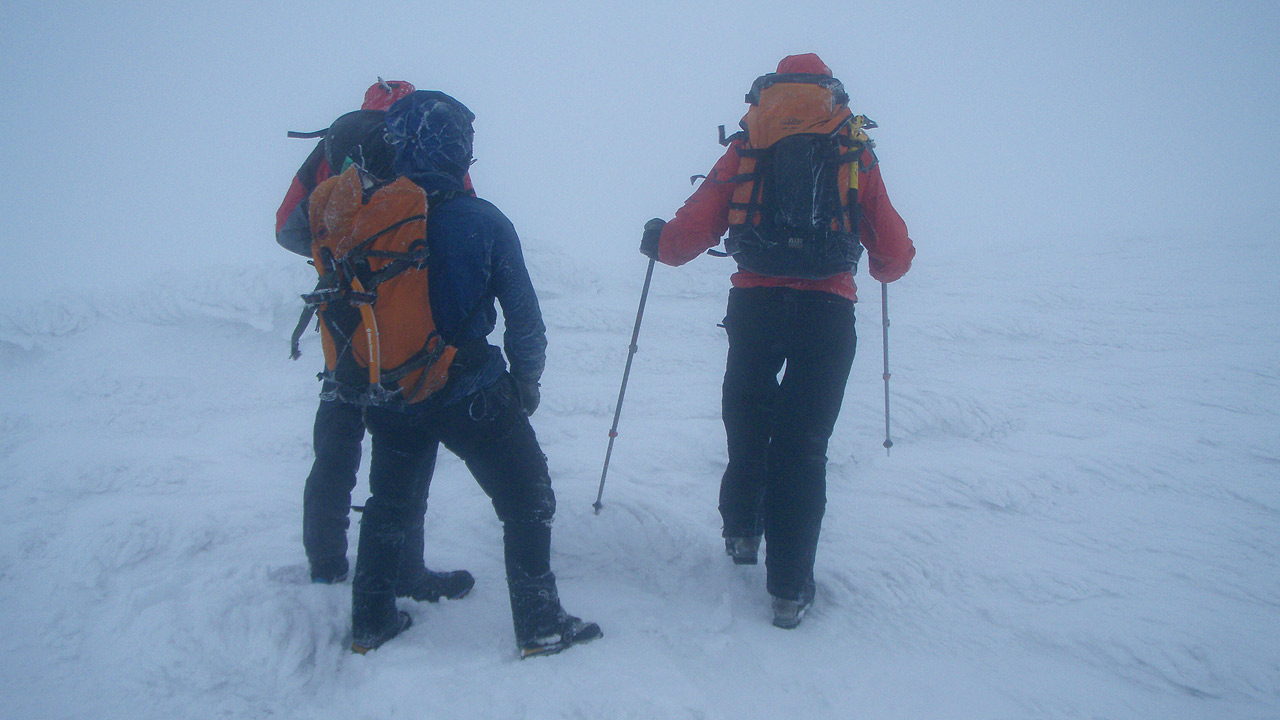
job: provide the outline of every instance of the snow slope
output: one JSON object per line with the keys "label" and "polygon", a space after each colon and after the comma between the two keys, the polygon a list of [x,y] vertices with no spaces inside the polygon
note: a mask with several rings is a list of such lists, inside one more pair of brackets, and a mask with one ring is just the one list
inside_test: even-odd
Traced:
{"label": "snow slope", "polygon": [[283,256],[266,265],[211,268],[108,291],[66,290],[8,298],[0,307],[0,504],[0,604],[8,631],[0,671],[0,716],[14,718],[723,718],[1280,718],[1280,309],[1275,242],[1232,248],[1205,240],[1102,237],[1055,241],[1019,238],[962,248],[923,238],[916,268],[890,291],[894,450],[884,452],[878,289],[862,272],[859,355],[830,451],[828,513],[819,553],[817,603],[799,630],[771,628],[763,567],[733,567],[723,555],[715,502],[725,456],[718,409],[728,262],[705,258],[681,269],[657,269],[600,516],[591,512],[643,273],[643,257],[610,266],[526,239],[552,342],[541,408],[532,420],[550,460],[559,501],[552,559],[568,610],[602,623],[605,639],[552,658],[516,661],[501,562],[500,529],[485,498],[457,460],[443,453],[428,514],[427,563],[475,572],[478,584],[468,599],[439,605],[403,603],[417,622],[404,636],[363,658],[346,652],[351,588],[309,585],[300,540],[301,486],[308,468],[320,346],[308,333],[301,362],[288,362],[286,345],[311,270]]}

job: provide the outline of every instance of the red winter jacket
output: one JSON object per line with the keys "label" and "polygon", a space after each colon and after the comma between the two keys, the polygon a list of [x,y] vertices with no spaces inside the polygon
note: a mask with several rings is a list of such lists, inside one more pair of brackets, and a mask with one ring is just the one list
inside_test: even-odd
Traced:
{"label": "red winter jacket", "polygon": [[[677,266],[688,262],[719,243],[722,235],[727,231],[730,199],[737,185],[725,181],[738,174],[740,141],[735,141],[708,174],[708,180],[703,182],[664,228],[660,239],[659,260],[665,264]],[[871,168],[859,174],[858,197],[862,210],[860,239],[867,252],[871,276],[882,282],[894,282],[909,270],[915,250],[904,222],[889,201],[879,169],[867,149],[862,164]],[[851,271],[818,280],[765,276],[739,269],[731,278],[733,287],[783,287],[836,294],[856,302],[856,288]],[[777,73],[819,73],[831,76],[831,70],[814,54],[788,56],[779,63]]]}

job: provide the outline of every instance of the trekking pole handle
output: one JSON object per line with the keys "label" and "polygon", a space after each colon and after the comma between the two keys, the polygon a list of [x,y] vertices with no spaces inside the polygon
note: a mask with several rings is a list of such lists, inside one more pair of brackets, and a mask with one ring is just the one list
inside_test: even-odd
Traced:
{"label": "trekking pole handle", "polygon": [[615,439],[618,435],[618,428],[623,400],[634,356],[638,349],[637,342],[655,263],[654,259],[650,257],[645,277],[634,326],[615,412],[611,429],[596,500],[593,504],[594,512],[598,515],[602,509],[602,496]]}

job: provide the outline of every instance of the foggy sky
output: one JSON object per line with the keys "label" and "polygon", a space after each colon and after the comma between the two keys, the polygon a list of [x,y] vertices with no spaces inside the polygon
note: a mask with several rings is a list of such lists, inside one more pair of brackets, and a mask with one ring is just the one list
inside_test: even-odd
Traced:
{"label": "foggy sky", "polygon": [[925,263],[959,252],[1066,242],[1081,234],[1124,238],[1195,234],[1217,237],[1225,254],[1241,253],[1280,241],[1280,135],[1273,126],[1280,106],[1280,3],[1250,3],[794,2],[339,3],[312,1],[279,3],[27,3],[6,7],[0,29],[1,240],[10,266],[8,289],[67,285],[109,285],[165,270],[230,264],[298,262],[273,242],[274,210],[313,142],[285,139],[286,130],[316,130],[357,105],[377,75],[451,93],[477,113],[475,185],[513,220],[525,244],[549,243],[598,255],[601,262],[632,262],[641,226],[650,216],[670,217],[690,191],[689,175],[706,172],[720,153],[715,126],[737,124],[750,83],[788,54],[816,51],[847,85],[854,109],[881,124],[873,133],[890,197],[907,222]]}

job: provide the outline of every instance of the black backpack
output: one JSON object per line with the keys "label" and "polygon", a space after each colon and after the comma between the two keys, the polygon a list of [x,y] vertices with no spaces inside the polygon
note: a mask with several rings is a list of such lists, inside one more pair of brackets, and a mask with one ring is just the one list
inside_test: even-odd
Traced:
{"label": "black backpack", "polygon": [[817,279],[855,270],[862,251],[859,234],[860,207],[856,193],[862,153],[873,145],[862,129],[875,127],[874,123],[849,111],[847,95],[838,80],[823,74],[770,74],[757,79],[746,99],[751,105],[741,124],[743,131],[721,141],[741,140],[739,174],[730,180],[739,184],[731,197],[726,251],[734,257],[740,267],[760,275]]}

